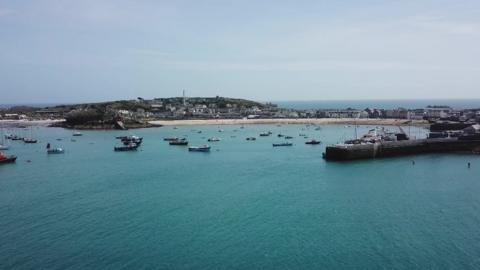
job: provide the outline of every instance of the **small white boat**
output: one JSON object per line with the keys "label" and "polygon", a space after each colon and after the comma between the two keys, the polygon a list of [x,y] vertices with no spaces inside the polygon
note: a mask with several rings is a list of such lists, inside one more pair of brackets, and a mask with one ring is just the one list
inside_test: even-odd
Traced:
{"label": "small white boat", "polygon": [[4,145],[0,145],[0,150],[8,150],[9,148],[9,147]]}
{"label": "small white boat", "polygon": [[46,147],[47,149],[47,154],[60,154],[64,153],[64,149],[59,147],[53,148],[52,149],[50,143],[48,143]]}
{"label": "small white boat", "polygon": [[50,154],[60,154],[64,153],[64,149],[62,148],[54,148],[50,149],[47,149],[47,153]]}
{"label": "small white boat", "polygon": [[220,138],[216,137],[212,137],[207,140],[209,142],[217,142],[221,140]]}
{"label": "small white boat", "polygon": [[83,134],[77,131],[73,133],[73,136],[83,136]]}

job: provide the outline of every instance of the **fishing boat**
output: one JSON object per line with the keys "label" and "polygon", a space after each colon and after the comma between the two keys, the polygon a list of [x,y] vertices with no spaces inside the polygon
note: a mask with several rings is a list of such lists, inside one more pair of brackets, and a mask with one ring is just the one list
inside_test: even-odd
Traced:
{"label": "fishing boat", "polygon": [[183,146],[188,145],[188,141],[184,138],[181,139],[172,141],[169,142],[169,145],[174,145]]}
{"label": "fishing boat", "polygon": [[116,146],[114,147],[114,151],[136,151],[138,147],[138,145],[134,143],[129,143],[131,144],[120,146]]}
{"label": "fishing boat", "polygon": [[254,137],[249,137],[245,139],[248,141],[254,141],[257,139]]}
{"label": "fishing boat", "polygon": [[47,148],[47,154],[60,154],[64,153],[64,149],[59,147],[53,148],[51,147],[50,143],[47,143],[46,150]]}
{"label": "fishing boat", "polygon": [[10,137],[8,139],[15,141],[19,140],[23,140],[24,138],[17,135],[10,135]]}
{"label": "fishing boat", "polygon": [[204,146],[192,146],[188,148],[189,151],[194,152],[210,152],[211,147],[207,145],[202,145]]}
{"label": "fishing boat", "polygon": [[124,145],[127,145],[133,143],[139,146],[142,143],[143,139],[142,137],[132,136],[128,136],[122,139],[121,140]]}
{"label": "fishing boat", "polygon": [[212,137],[207,140],[209,142],[217,142],[221,140],[220,138],[216,137]]}
{"label": "fishing boat", "polygon": [[54,148],[50,149],[47,149],[47,153],[50,154],[62,154],[64,153],[64,149],[62,148]]}
{"label": "fishing boat", "polygon": [[314,139],[310,140],[304,143],[306,144],[313,145],[317,145],[321,143],[321,141],[318,141]]}
{"label": "fishing boat", "polygon": [[292,143],[273,143],[273,147],[289,146],[291,146],[294,144]]}
{"label": "fishing boat", "polygon": [[15,162],[17,158],[16,156],[12,155],[7,155],[1,152],[0,153],[0,164],[11,163]]}
{"label": "fishing boat", "polygon": [[31,144],[39,142],[35,139],[31,138],[23,138],[23,142],[26,143]]}

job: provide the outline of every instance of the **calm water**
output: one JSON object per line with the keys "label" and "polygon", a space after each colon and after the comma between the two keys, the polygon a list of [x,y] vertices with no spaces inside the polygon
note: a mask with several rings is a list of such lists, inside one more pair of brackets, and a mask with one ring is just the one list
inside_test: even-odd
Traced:
{"label": "calm water", "polygon": [[430,105],[446,105],[456,109],[465,109],[480,108],[480,99],[417,99],[413,100],[403,99],[398,99],[396,100],[329,100],[307,101],[284,101],[274,102],[281,107],[297,109],[341,109],[350,108],[361,109],[370,108],[393,109],[400,107],[410,109],[415,109],[424,108]]}
{"label": "calm water", "polygon": [[[431,155],[340,163],[327,163],[320,157],[326,145],[354,135],[353,128],[339,125],[323,126],[321,131],[301,130],[305,126],[285,125],[281,127],[273,126],[225,126],[220,134],[216,126],[145,129],[133,131],[144,138],[144,143],[139,152],[116,153],[112,151],[118,132],[91,131],[71,142],[71,130],[38,128],[32,131],[42,142],[34,146],[13,142],[11,152],[20,156],[16,164],[0,166],[0,269],[352,269],[480,269],[480,155]],[[219,136],[224,140],[213,144],[212,153],[189,153],[186,148],[169,146],[162,137],[187,135],[192,145],[203,144],[209,136]],[[295,136],[293,147],[273,148],[270,143],[285,140],[275,137],[258,138],[255,142],[244,141],[246,137],[267,130]],[[44,149],[46,142],[65,147],[66,154],[47,156]],[[306,146],[300,132],[324,141],[322,146]],[[412,135],[422,136],[423,130],[411,129]],[[203,130],[202,134],[193,133],[190,129]],[[472,162],[472,169],[467,169],[467,162]]]}

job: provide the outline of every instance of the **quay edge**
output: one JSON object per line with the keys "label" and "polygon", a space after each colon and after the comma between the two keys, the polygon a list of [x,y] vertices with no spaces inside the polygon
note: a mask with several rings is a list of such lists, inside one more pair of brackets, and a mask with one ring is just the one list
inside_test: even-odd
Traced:
{"label": "quay edge", "polygon": [[327,146],[323,157],[328,161],[341,161],[361,159],[371,159],[387,157],[410,155],[429,153],[463,152],[471,152],[480,153],[480,139],[470,140],[464,140],[456,138],[438,138],[434,139],[426,139],[395,141],[387,141],[370,144],[337,145]]}

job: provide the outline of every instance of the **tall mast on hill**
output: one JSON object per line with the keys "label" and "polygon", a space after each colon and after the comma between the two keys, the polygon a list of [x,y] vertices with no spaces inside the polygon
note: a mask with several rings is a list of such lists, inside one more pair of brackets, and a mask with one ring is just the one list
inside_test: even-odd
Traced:
{"label": "tall mast on hill", "polygon": [[186,99],[185,94],[185,90],[183,90],[183,105],[185,108],[186,104]]}

